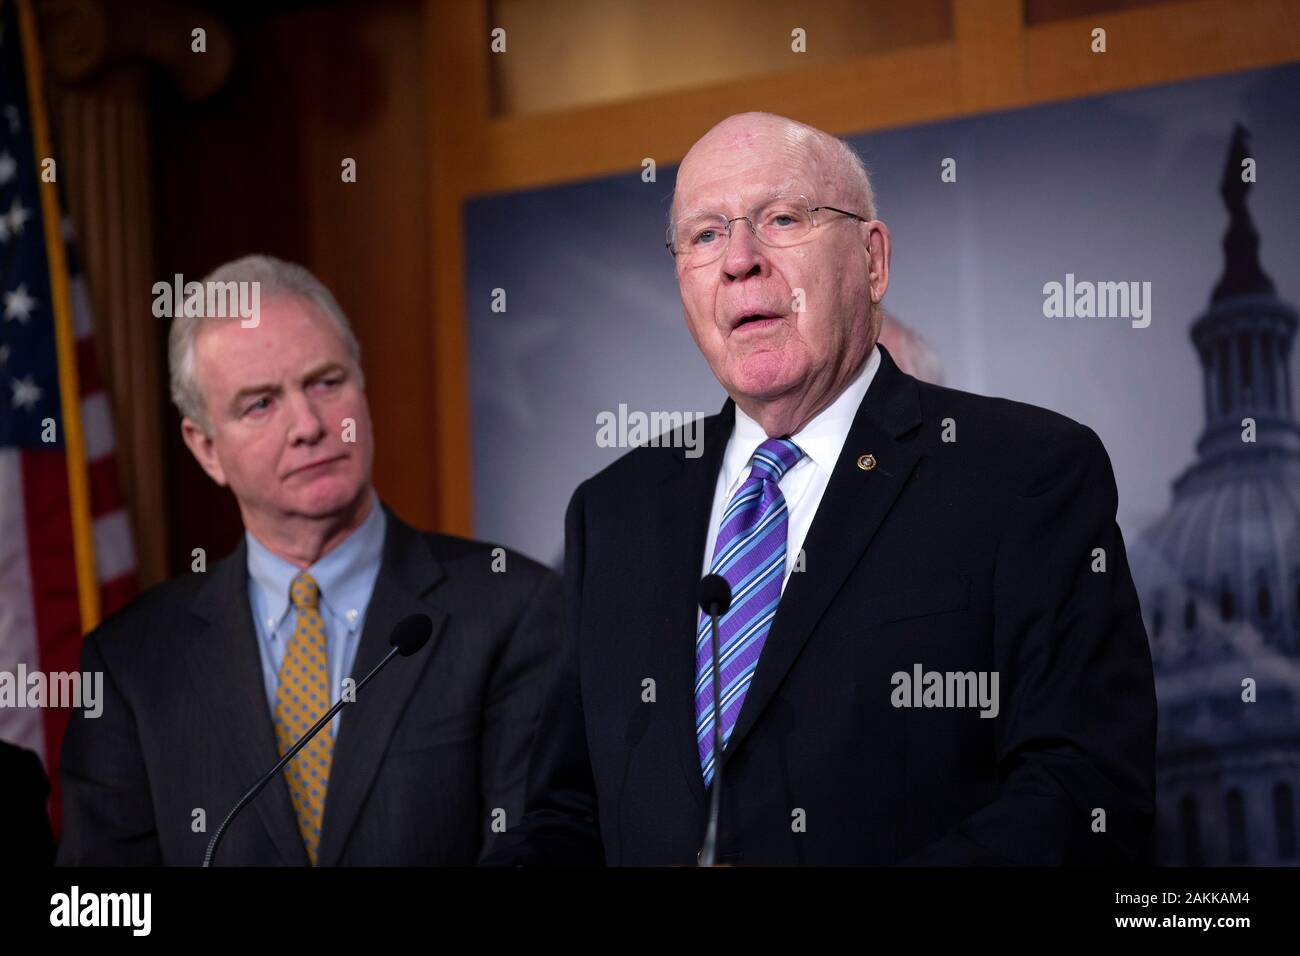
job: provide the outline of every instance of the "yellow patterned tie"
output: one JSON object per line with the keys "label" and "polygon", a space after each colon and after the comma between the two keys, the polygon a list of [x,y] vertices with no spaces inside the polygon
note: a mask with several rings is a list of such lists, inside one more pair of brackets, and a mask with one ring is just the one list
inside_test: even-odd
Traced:
{"label": "yellow patterned tie", "polygon": [[[291,600],[296,613],[296,625],[280,669],[274,711],[277,742],[281,756],[326,713],[329,707],[329,683],[325,625],[319,607],[320,587],[308,573],[302,571],[291,582]],[[306,849],[312,865],[316,865],[334,739],[326,726],[291,760],[286,769],[290,793]]]}

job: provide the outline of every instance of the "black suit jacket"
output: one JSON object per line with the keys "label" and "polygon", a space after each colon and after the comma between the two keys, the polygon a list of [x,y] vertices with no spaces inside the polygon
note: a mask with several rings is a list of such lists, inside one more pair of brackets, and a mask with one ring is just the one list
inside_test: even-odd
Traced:
{"label": "black suit jacket", "polygon": [[[519,555],[505,551],[505,571],[494,571],[492,546],[443,535],[417,532],[389,513],[381,568],[372,594],[352,674],[359,680],[388,652],[392,627],[408,614],[423,613],[433,619],[433,640],[413,658],[393,660],[343,711],[333,753],[318,865],[473,864],[493,838],[522,812],[524,770],[543,693],[561,640],[562,601],[558,575]],[[246,548],[242,546],[211,569],[157,586],[96,630],[84,643],[82,669],[103,671],[105,704],[98,720],[75,714],[63,746],[64,833],[59,852],[60,864],[200,864],[208,840],[237,798],[279,759],[248,600]],[[217,864],[302,865],[309,863],[282,773],[233,822],[218,851]],[[207,816],[203,832],[193,828],[198,808]]]}
{"label": "black suit jacket", "polygon": [[[880,367],[858,412],[804,544],[806,568],[791,575],[722,763],[725,778],[719,860],[742,864],[1062,864],[1147,860],[1153,814],[1155,699],[1149,651],[1116,517],[1117,496],[1109,459],[1094,431],[1048,410],[921,383],[900,371],[883,347]],[[689,459],[680,448],[637,448],[577,489],[566,516],[566,645],[532,759],[526,819],[500,842],[490,862],[522,864],[693,864],[700,844],[708,807],[692,728],[696,599],[715,481],[735,416],[732,402],[705,423],[702,457]],[[918,665],[939,672],[998,672],[1000,707],[997,718],[982,718],[976,708],[895,708],[893,675]],[[1096,548],[1104,549],[1105,571],[1093,571]]]}

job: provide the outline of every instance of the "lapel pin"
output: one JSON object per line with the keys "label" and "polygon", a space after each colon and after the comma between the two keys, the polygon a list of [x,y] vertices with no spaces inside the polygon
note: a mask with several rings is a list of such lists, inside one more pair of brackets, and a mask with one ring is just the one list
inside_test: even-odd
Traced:
{"label": "lapel pin", "polygon": [[857,459],[857,464],[859,468],[865,471],[870,471],[876,467],[876,459],[874,455],[870,454],[864,454]]}

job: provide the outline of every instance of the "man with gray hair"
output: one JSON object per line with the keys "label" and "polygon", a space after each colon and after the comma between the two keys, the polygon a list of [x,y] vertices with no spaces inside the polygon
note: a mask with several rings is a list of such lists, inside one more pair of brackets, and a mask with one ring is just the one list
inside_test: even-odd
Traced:
{"label": "man with gray hair", "polygon": [[[236,552],[211,567],[154,588],[85,638],[82,667],[105,675],[105,702],[98,720],[75,715],[63,747],[64,833],[58,860],[65,864],[199,864],[210,836],[237,799],[342,697],[354,700],[310,741],[228,829],[215,862],[263,865],[338,865],[472,864],[521,810],[523,770],[549,665],[559,645],[560,599],[558,576],[533,561],[490,545],[414,530],[381,503],[372,485],[373,436],[356,338],[332,294],[303,267],[254,255],[221,266],[203,282],[257,304],[254,320],[178,311],[170,332],[171,389],[187,446],[211,479],[234,492],[246,534]],[[359,691],[355,684],[385,656],[395,624],[416,613],[433,621],[431,644],[408,661],[396,661]]]}
{"label": "man with gray hair", "polygon": [[685,458],[679,441],[635,449],[575,490],[566,519],[566,643],[530,767],[527,815],[498,845],[491,863],[685,864],[703,862],[828,865],[1132,863],[1146,859],[1153,812],[1155,704],[1151,660],[1119,529],[1112,467],[1094,431],[1048,410],[931,385],[903,372],[878,340],[890,270],[891,233],[877,215],[867,170],[846,144],[801,122],[750,112],[722,120],[691,148],[680,165],[667,240],[689,332],[729,397],[720,414],[705,420],[702,456]]}

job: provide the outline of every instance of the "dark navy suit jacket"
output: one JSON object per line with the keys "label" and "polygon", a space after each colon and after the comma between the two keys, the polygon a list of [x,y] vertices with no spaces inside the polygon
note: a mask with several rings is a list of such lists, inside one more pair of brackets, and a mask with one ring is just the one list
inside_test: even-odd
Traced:
{"label": "dark navy suit jacket", "polygon": [[[741,864],[1108,864],[1148,860],[1153,814],[1156,709],[1150,653],[1116,518],[1117,492],[1108,456],[1094,431],[1049,410],[927,384],[903,373],[882,347],[882,362],[861,404],[805,542],[805,569],[791,575],[725,754],[720,860]],[[531,764],[526,817],[497,846],[490,862],[506,864],[692,864],[696,860],[708,808],[692,726],[696,598],[715,482],[735,415],[731,401],[705,423],[703,455],[689,459],[681,447],[639,447],[577,488],[566,523],[566,644]],[[999,713],[993,719],[970,707],[895,707],[893,674],[925,671],[999,674]]]}

